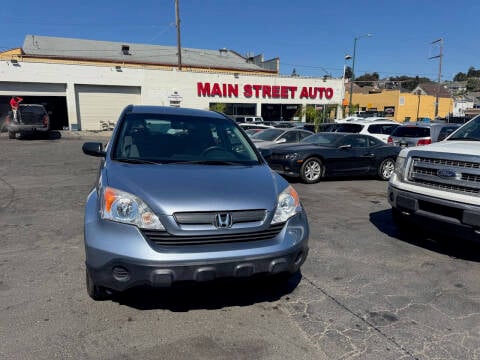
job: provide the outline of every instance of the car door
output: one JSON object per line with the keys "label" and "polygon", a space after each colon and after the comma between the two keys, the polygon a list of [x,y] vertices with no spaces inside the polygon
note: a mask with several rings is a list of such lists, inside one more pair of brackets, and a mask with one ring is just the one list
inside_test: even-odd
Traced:
{"label": "car door", "polygon": [[360,175],[367,174],[370,168],[372,162],[375,156],[371,151],[369,145],[368,136],[360,135],[348,135],[339,144],[336,154],[332,173],[339,176],[354,175]]}

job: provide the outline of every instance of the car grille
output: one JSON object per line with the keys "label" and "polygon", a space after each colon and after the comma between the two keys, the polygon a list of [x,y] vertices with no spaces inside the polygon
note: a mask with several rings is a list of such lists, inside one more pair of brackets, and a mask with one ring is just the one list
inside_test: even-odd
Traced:
{"label": "car grille", "polygon": [[281,223],[279,224],[271,225],[270,227],[264,230],[238,233],[231,233],[231,230],[222,231],[222,234],[196,235],[174,235],[165,231],[153,230],[142,230],[142,233],[145,238],[154,245],[161,246],[197,245],[204,244],[232,243],[239,242],[247,242],[272,239],[280,233],[285,223]]}
{"label": "car grille", "polygon": [[242,210],[240,211],[228,211],[206,212],[186,212],[174,213],[174,217],[177,223],[181,225],[191,225],[214,224],[215,218],[216,215],[226,213],[230,214],[232,218],[232,224],[244,223],[251,222],[263,222],[266,216],[266,210]]}
{"label": "car grille", "polygon": [[[408,181],[428,187],[451,191],[461,193],[467,193],[480,194],[480,162],[466,160],[450,159],[443,157],[429,157],[413,156],[408,175]],[[442,176],[442,172],[450,174],[448,176]]]}

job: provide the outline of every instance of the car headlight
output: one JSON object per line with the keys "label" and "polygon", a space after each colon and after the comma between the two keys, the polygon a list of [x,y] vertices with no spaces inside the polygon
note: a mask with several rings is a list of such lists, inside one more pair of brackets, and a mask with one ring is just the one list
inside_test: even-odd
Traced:
{"label": "car headlight", "polygon": [[285,190],[280,193],[278,197],[277,207],[273,218],[271,223],[273,224],[285,222],[286,221],[297,213],[301,211],[301,207],[299,197],[296,191],[292,186],[288,186]]}
{"label": "car headlight", "polygon": [[101,217],[104,219],[134,225],[142,229],[156,229],[165,230],[159,219],[153,212],[141,199],[136,196],[126,192],[109,187],[103,189],[102,198]]}
{"label": "car headlight", "polygon": [[298,153],[290,153],[285,155],[285,159],[290,160],[294,160],[298,157]]}
{"label": "car headlight", "polygon": [[402,180],[404,176],[405,170],[406,157],[404,156],[398,155],[396,161],[394,171],[394,172],[400,180]]}

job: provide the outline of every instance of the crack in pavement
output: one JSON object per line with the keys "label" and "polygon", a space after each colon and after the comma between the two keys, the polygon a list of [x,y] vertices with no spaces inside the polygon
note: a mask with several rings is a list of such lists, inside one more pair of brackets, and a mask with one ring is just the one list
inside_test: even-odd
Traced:
{"label": "crack in pavement", "polygon": [[0,176],[0,181],[4,183],[9,189],[10,191],[10,200],[6,203],[8,204],[2,204],[0,207],[1,208],[8,208],[13,201],[14,201],[15,195],[15,188],[9,183],[4,179],[1,177]]}
{"label": "crack in pavement", "polygon": [[328,293],[327,291],[316,284],[310,279],[304,275],[303,278],[312,286],[323,294],[329,299],[346,311],[364,323],[369,327],[373,329],[388,341],[411,358],[414,359],[418,359],[415,355],[404,346],[397,341],[396,341],[394,337],[389,336],[386,334],[378,327],[344,304]]}

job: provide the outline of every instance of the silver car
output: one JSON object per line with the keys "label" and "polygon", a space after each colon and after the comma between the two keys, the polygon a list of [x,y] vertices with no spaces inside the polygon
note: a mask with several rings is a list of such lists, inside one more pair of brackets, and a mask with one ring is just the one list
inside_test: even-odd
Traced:
{"label": "silver car", "polygon": [[388,143],[403,147],[407,147],[427,145],[435,142],[442,141],[452,133],[459,128],[460,124],[446,123],[420,123],[404,124],[394,129],[388,139]]}
{"label": "silver car", "polygon": [[84,143],[83,148],[84,153],[102,158],[97,181],[86,201],[84,235],[86,258],[86,281],[88,293],[93,299],[107,298],[113,291],[121,291],[139,285],[167,287],[178,281],[204,281],[227,277],[240,278],[260,274],[290,274],[298,271],[307,256],[309,229],[307,218],[296,191],[280,176],[271,170],[259,152],[234,121],[219,113],[181,108],[130,105],[123,111],[106,148],[100,143]]}
{"label": "silver car", "polygon": [[291,143],[297,143],[309,136],[313,134],[313,132],[306,130],[302,130],[294,128],[280,129],[282,128],[272,128],[270,129],[263,130],[251,136],[252,141],[258,149],[263,149],[270,148],[274,145],[278,144]]}

